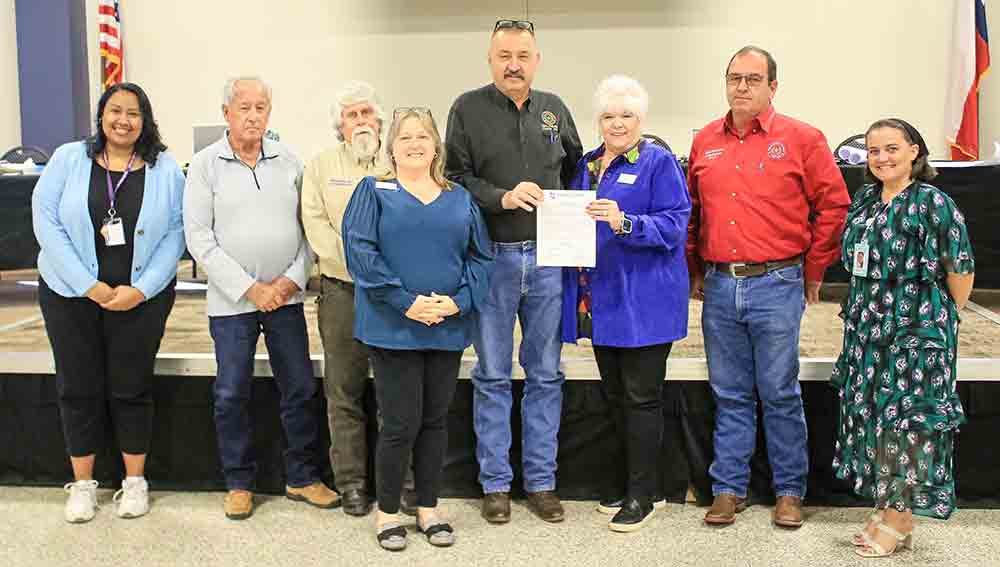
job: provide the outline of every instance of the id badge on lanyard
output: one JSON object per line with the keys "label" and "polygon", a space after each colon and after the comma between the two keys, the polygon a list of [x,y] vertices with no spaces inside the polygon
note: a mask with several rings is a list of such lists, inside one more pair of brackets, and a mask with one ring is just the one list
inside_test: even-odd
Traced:
{"label": "id badge on lanyard", "polygon": [[101,235],[104,237],[106,246],[120,246],[126,244],[124,226],[121,218],[117,217],[117,212],[115,206],[115,198],[118,191],[125,181],[131,170],[135,157],[135,153],[133,152],[122,176],[115,186],[112,182],[109,167],[110,167],[106,151],[104,152],[104,161],[106,168],[106,176],[109,204],[108,217],[104,219],[104,223],[100,230]]}
{"label": "id badge on lanyard", "polygon": [[856,276],[860,276],[864,277],[868,275],[869,253],[869,246],[867,242],[857,242],[853,249],[852,274]]}
{"label": "id badge on lanyard", "polygon": [[868,277],[870,254],[870,247],[868,243],[868,236],[869,232],[873,227],[879,215],[887,214],[888,204],[885,204],[882,208],[866,221],[866,226],[859,240],[853,247],[851,265],[851,273],[855,276]]}

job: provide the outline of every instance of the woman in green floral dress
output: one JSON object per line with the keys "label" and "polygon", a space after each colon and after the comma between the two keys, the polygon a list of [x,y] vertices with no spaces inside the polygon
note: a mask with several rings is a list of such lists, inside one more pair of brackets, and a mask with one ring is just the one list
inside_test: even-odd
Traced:
{"label": "woman in green floral dress", "polygon": [[843,347],[830,380],[840,393],[840,421],[833,464],[838,478],[850,480],[856,493],[875,500],[876,510],[866,528],[853,539],[859,556],[885,556],[912,542],[913,514],[945,519],[955,510],[953,455],[954,434],[965,419],[956,387],[956,355],[959,312],[971,293],[974,268],[972,249],[962,214],[948,196],[928,183],[937,173],[929,163],[926,143],[912,126],[898,118],[877,121],[867,130],[868,172],[876,181],[858,191],[849,210],[842,243],[842,261],[852,276],[841,314],[845,324]]}

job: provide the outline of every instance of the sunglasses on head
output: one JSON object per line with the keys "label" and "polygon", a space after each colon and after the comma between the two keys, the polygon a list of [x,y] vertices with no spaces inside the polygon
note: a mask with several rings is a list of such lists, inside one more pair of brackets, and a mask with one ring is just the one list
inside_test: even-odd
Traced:
{"label": "sunglasses on head", "polygon": [[431,110],[427,107],[399,107],[394,110],[393,115],[393,119],[396,120],[399,116],[404,115],[408,113],[415,113],[413,114],[432,116]]}
{"label": "sunglasses on head", "polygon": [[525,20],[518,20],[502,19],[495,22],[494,32],[495,34],[498,30],[505,29],[514,29],[525,30],[534,35],[534,26],[532,22]]}

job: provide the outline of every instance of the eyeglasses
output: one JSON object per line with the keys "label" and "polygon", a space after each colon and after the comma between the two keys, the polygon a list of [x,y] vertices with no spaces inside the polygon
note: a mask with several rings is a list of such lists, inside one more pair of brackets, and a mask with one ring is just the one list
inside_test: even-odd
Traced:
{"label": "eyeglasses", "polygon": [[730,73],[725,76],[727,84],[733,87],[737,87],[745,80],[748,87],[757,87],[764,83],[765,77],[758,74],[748,74]]}
{"label": "eyeglasses", "polygon": [[524,20],[517,20],[501,19],[496,22],[493,32],[495,33],[499,30],[504,29],[514,29],[525,30],[534,35],[534,26],[532,22]]}
{"label": "eyeglasses", "polygon": [[432,117],[431,110],[427,107],[399,107],[394,110],[393,115],[393,120],[397,119],[402,115],[406,114],[411,113],[419,115],[424,115]]}

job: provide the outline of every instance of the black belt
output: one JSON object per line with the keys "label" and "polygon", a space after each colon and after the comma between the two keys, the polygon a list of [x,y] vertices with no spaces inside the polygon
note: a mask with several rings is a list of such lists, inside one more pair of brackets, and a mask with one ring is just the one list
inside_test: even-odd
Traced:
{"label": "black belt", "polygon": [[802,257],[799,255],[782,260],[753,263],[738,262],[732,263],[713,263],[709,262],[717,271],[729,275],[734,278],[756,277],[783,268],[802,264]]}

